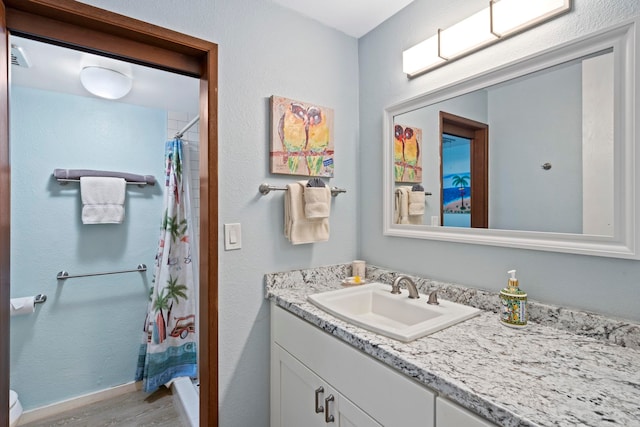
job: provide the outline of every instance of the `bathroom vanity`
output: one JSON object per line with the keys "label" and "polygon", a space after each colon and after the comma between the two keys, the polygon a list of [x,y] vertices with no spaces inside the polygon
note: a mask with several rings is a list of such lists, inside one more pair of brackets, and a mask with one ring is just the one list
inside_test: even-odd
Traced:
{"label": "bathroom vanity", "polygon": [[485,421],[446,399],[439,397],[437,393],[335,338],[274,304],[272,308],[271,376],[271,426],[312,426],[333,423],[337,426],[404,426],[443,427],[452,426],[483,427],[495,425]]}
{"label": "bathroom vanity", "polygon": [[[568,326],[562,318],[564,330],[532,321],[525,329],[512,329],[499,324],[497,313],[489,310],[493,303],[492,295],[419,278],[415,279],[422,295],[436,287],[444,298],[457,296],[458,302],[470,303],[486,310],[478,316],[425,337],[405,343],[373,333],[332,316],[307,301],[307,295],[341,288],[341,279],[347,276],[348,265],[330,267],[266,275],[266,296],[271,302],[271,426],[309,425],[372,426],[491,426],[600,425],[614,422],[620,425],[640,425],[640,351],[579,334],[579,330],[607,330],[606,318],[598,327],[598,316],[588,316],[590,324]],[[390,284],[397,273],[373,267],[367,269],[367,278]],[[625,323],[628,345],[636,345],[638,326]],[[534,318],[544,311],[533,302]],[[549,313],[563,313],[568,310],[549,308]],[[577,313],[571,313],[572,318],[581,318]]]}

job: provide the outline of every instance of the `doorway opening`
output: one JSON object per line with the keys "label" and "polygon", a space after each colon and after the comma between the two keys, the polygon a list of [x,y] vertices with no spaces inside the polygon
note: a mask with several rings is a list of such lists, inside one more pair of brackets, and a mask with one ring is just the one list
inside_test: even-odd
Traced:
{"label": "doorway opening", "polygon": [[[213,43],[70,0],[1,0],[0,5],[0,26],[4,35],[4,43],[0,45],[0,78],[6,82],[0,89],[1,112],[0,117],[0,247],[0,324],[5,328],[9,326],[10,252],[10,172],[8,110],[9,63],[8,38],[10,33],[148,66],[195,77],[199,80],[199,105],[200,227],[200,278],[199,282],[200,302],[200,425],[218,425],[218,381],[217,364],[218,344],[217,293],[218,281],[217,222],[217,45]],[[0,339],[0,400],[9,401],[9,335],[5,329]],[[0,411],[0,425],[9,425],[8,411]],[[37,143],[47,143],[45,138]]]}
{"label": "doorway opening", "polygon": [[488,228],[488,125],[467,118],[440,111],[440,156],[441,160],[440,169],[440,183],[441,195],[440,220],[442,225],[447,226],[482,228]]}
{"label": "doorway opening", "polygon": [[[139,353],[149,347],[158,352],[164,348],[179,349],[188,344],[195,359],[198,347],[197,304],[199,170],[197,128],[184,133],[179,159],[183,191],[179,206],[189,206],[184,227],[179,229],[182,245],[189,248],[189,254],[172,261],[173,268],[159,262],[158,238],[163,217],[163,200],[166,196],[165,142],[171,140],[199,111],[199,81],[195,78],[101,56],[10,34],[12,50],[21,50],[24,66],[12,64],[9,106],[11,113],[11,294],[12,298],[43,293],[49,294],[49,303],[39,307],[36,319],[11,319],[11,384],[20,384],[20,402],[33,419],[42,411],[32,411],[67,399],[132,382],[131,364],[139,359]],[[122,214],[109,216],[106,225],[101,212],[90,218],[86,217],[93,207],[84,207],[81,224],[78,199],[97,197],[80,182],[60,181],[60,172],[72,169],[127,172],[156,177],[152,185],[127,185],[122,195]],[[140,328],[140,320],[146,318],[149,294],[166,288],[164,275],[157,274],[161,267],[174,269],[175,281],[170,288],[165,310],[152,305],[151,313],[161,316],[166,333],[160,341],[147,342],[146,333],[151,327]],[[77,82],[82,80],[83,70],[117,70],[130,79],[131,91],[116,99],[106,98],[113,87],[103,78],[91,81],[106,92],[95,95]],[[68,271],[87,275],[66,281],[52,281],[51,271]],[[82,323],[99,334],[68,334],[69,322]],[[48,212],[37,220],[42,230],[56,230],[51,233],[24,233],[36,219],[29,212]],[[99,273],[126,270],[137,265],[148,266],[146,273],[103,275]],[[65,242],[65,251],[51,251],[50,238],[43,238],[43,234]],[[34,365],[28,354],[46,354],[53,356]],[[154,362],[153,366],[168,372],[170,363]],[[73,310],[56,310],[58,305],[74,305]],[[40,259],[39,268],[30,268],[31,259]],[[189,330],[183,327],[187,313],[191,321]],[[75,366],[73,378],[65,373],[69,366]],[[57,337],[54,343],[48,342],[47,336]],[[151,349],[144,360],[149,365]],[[57,180],[51,175],[55,169],[58,173]],[[41,384],[57,384],[52,389]],[[162,239],[168,247],[172,240]],[[193,359],[189,366],[198,366]]]}
{"label": "doorway opening", "polygon": [[471,188],[473,188],[470,171],[471,167],[470,153],[471,149],[471,139],[443,133],[442,138],[442,174],[441,178],[442,197],[441,208],[443,221],[442,226],[461,227],[471,227]]}

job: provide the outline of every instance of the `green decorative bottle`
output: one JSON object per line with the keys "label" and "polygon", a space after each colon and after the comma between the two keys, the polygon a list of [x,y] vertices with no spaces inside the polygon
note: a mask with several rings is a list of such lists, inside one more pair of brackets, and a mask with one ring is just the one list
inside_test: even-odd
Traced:
{"label": "green decorative bottle", "polygon": [[500,293],[501,308],[500,319],[501,323],[507,326],[514,327],[522,327],[526,326],[528,317],[527,310],[527,293],[526,293],[519,289],[518,281],[515,276],[516,270],[511,270],[507,273],[511,275],[508,282],[508,287],[503,289]]}

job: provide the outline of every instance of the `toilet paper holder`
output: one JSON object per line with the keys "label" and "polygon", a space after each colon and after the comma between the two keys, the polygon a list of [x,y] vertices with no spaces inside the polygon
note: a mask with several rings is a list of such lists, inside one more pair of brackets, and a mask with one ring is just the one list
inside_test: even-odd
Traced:
{"label": "toilet paper holder", "polygon": [[37,295],[28,297],[16,298],[10,298],[10,316],[31,314],[36,312],[36,306],[43,303],[47,300],[47,296],[43,294],[37,294]]}

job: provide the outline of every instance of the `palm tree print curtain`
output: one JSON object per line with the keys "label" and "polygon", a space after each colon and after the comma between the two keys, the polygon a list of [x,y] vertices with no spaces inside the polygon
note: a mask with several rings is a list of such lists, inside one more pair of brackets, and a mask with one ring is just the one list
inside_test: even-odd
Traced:
{"label": "palm tree print curtain", "polygon": [[165,190],[164,211],[158,248],[155,260],[155,270],[146,319],[144,323],[143,341],[141,345],[136,373],[136,380],[142,380],[144,390],[150,392],[174,378],[182,376],[195,377],[197,373],[196,328],[196,308],[193,265],[191,261],[190,234],[190,205],[187,188],[189,181],[183,173],[183,154],[182,141],[177,138],[165,144]]}

